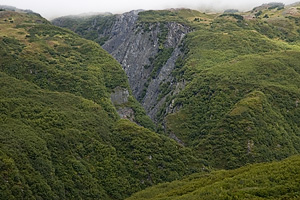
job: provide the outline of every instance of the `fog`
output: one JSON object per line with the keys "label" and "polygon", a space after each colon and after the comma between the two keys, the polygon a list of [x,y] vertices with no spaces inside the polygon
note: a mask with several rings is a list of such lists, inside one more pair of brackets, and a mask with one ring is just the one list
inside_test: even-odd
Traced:
{"label": "fog", "polygon": [[[121,13],[137,9],[143,9],[147,10],[152,9],[180,8],[188,8],[200,10],[205,11],[211,10],[218,11],[231,8],[238,9],[243,11],[252,9],[253,7],[258,6],[264,3],[269,3],[269,1],[261,0],[251,0],[253,1],[245,0],[178,0],[0,0],[0,5],[7,5],[14,6],[21,9],[29,9],[33,11],[41,14],[44,18],[51,19],[60,16],[78,14],[93,12],[104,12]],[[290,4],[295,2],[295,0],[283,0],[279,2],[286,4]]]}

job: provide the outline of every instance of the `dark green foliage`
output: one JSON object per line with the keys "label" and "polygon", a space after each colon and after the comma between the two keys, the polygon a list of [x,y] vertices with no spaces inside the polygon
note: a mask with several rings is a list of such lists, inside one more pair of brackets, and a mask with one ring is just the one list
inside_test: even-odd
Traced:
{"label": "dark green foliage", "polygon": [[[14,24],[0,19],[1,32],[0,43],[0,142],[0,199],[124,199],[134,192],[156,183],[178,179],[184,175],[200,170],[202,165],[198,159],[194,158],[190,149],[180,146],[170,139],[156,134],[129,121],[120,120],[115,108],[110,99],[110,95],[116,88],[129,89],[125,73],[116,61],[95,43],[81,38],[72,32],[51,25],[37,15],[7,12],[1,17],[14,19]],[[136,123],[153,129],[153,124],[142,108],[130,94],[128,102],[120,106],[127,106],[134,111]],[[128,137],[135,142],[148,144],[151,146],[135,146],[135,155],[131,156],[133,149],[126,141]],[[141,159],[148,153],[153,156],[153,163]],[[139,168],[132,168],[136,155],[138,159]],[[148,175],[147,170],[153,178],[152,182],[146,180]],[[151,149],[153,144],[156,148]]]}
{"label": "dark green foliage", "polygon": [[[165,128],[165,134],[175,136],[179,141],[193,150],[183,147],[162,136],[124,120],[117,122],[118,117],[108,95],[117,87],[128,88],[128,84],[118,64],[114,61],[94,43],[80,39],[71,32],[48,25],[17,24],[18,32],[0,40],[1,70],[13,77],[34,83],[35,90],[39,91],[47,100],[49,95],[68,95],[54,98],[69,100],[71,108],[58,106],[46,107],[56,103],[49,100],[36,102],[32,99],[27,100],[3,99],[2,114],[3,125],[6,135],[12,135],[14,128],[23,129],[18,134],[38,135],[39,137],[26,138],[28,152],[24,157],[25,166],[30,166],[22,171],[18,155],[8,150],[1,149],[1,167],[5,170],[3,176],[12,181],[3,186],[5,194],[19,196],[18,188],[14,187],[17,181],[24,189],[26,195],[60,197],[74,193],[74,197],[123,199],[131,193],[162,181],[177,179],[186,174],[199,170],[199,160],[194,158],[195,154],[216,168],[235,168],[251,163],[283,159],[300,151],[299,103],[300,73],[298,18],[294,16],[285,17],[279,16],[280,10],[266,8],[256,12],[256,18],[249,20],[241,15],[229,14],[216,17],[189,10],[155,11],[140,12],[139,22],[144,24],[145,31],[149,31],[151,24],[159,22],[161,31],[159,38],[160,48],[158,55],[150,59],[152,73],[144,87],[153,79],[172,54],[173,49],[165,48],[164,44],[168,32],[166,22],[175,21],[190,26],[195,30],[187,35],[183,47],[182,55],[177,61],[173,75],[185,84],[183,88],[175,97],[170,95],[158,113],[159,126]],[[275,173],[255,179],[255,174],[260,173],[260,165],[251,165],[235,171],[219,171],[211,174],[199,175],[201,179],[194,184],[170,190],[165,199],[179,198],[196,199],[200,196],[205,199],[282,198],[299,198],[298,172],[280,179],[282,171],[276,172],[275,164],[268,165]],[[132,108],[136,114],[136,122],[149,128],[153,127],[144,112],[131,96],[125,106]],[[160,88],[161,95],[172,94],[174,88],[168,87],[169,83],[163,83]],[[81,100],[101,110],[91,111],[84,106],[75,107]],[[58,156],[56,150],[52,145],[63,150],[67,149],[69,153]],[[237,177],[244,172],[250,183],[246,184]],[[292,173],[298,169],[282,164],[282,169],[289,169]],[[47,177],[57,169],[58,175],[48,181]],[[167,115],[166,108],[173,108],[173,113]],[[193,198],[186,194],[195,191]],[[64,133],[65,138],[58,137],[59,133]],[[98,121],[105,120],[99,128]],[[25,172],[32,171],[30,178]],[[40,150],[37,153],[29,147]],[[88,140],[83,139],[81,135],[87,136]],[[260,19],[267,14],[269,18]],[[180,181],[174,184],[184,185]],[[294,161],[287,161],[291,166]],[[19,19],[13,18],[15,24]],[[83,116],[80,120],[75,116]],[[151,196],[154,192],[143,197]],[[226,182],[233,179],[233,183]]]}
{"label": "dark green foliage", "polygon": [[[191,83],[177,96],[169,97],[168,103],[174,98],[174,108],[182,108],[179,112],[168,116],[166,126],[167,134],[174,133],[186,144],[197,150],[202,158],[210,160],[213,165],[217,167],[235,168],[249,162],[258,162],[283,158],[299,151],[298,145],[299,141],[298,128],[295,121],[285,115],[283,109],[291,97],[295,102],[298,93],[289,89],[299,87],[297,79],[291,77],[297,77],[297,61],[293,61],[298,53],[298,48],[281,42],[275,38],[284,38],[288,41],[292,41],[294,37],[294,32],[289,33],[297,22],[297,18],[289,18],[282,21],[263,22],[258,20],[246,21],[242,15],[232,14],[224,14],[212,21],[208,28],[200,24],[198,28],[190,20],[194,21],[195,16],[200,16],[208,20],[212,18],[203,14],[182,9],[171,11],[148,11],[139,13],[139,22],[145,24],[146,31],[152,22],[160,22],[161,33],[159,38],[160,50],[158,55],[150,59],[151,65],[145,68],[153,67],[151,78],[155,78],[158,71],[170,56],[173,50],[164,48],[163,44],[167,33],[165,24],[170,21],[175,21],[192,26],[196,31],[189,33],[185,40],[183,48],[183,56],[177,59],[175,70],[171,73],[179,80],[187,80]],[[238,102],[252,101],[251,95],[263,100],[262,105],[267,108],[262,112],[250,109],[241,116],[234,117],[229,114],[234,108]],[[169,83],[163,83],[160,88],[161,92],[160,99],[174,89],[166,86]],[[165,110],[168,104],[164,104],[158,113],[160,121],[164,121]],[[270,97],[274,95],[283,100],[282,105]],[[280,93],[278,89],[269,89],[273,87],[278,87],[282,85],[287,85]],[[265,15],[265,11],[258,11],[255,16]],[[254,146],[255,153],[250,153],[248,147]],[[289,69],[287,73],[280,72],[282,68]],[[146,89],[151,79],[149,79],[144,88]],[[140,101],[144,96],[145,92],[140,95]],[[274,62],[274,58],[279,59],[278,63]],[[276,124],[284,129],[276,128]],[[283,96],[284,92],[290,95]],[[278,28],[284,26],[284,30]]]}
{"label": "dark green foliage", "polygon": [[[189,19],[189,18],[196,19],[194,18],[205,16],[205,18],[208,16],[206,16],[199,11],[187,9],[175,9],[173,10],[163,10],[155,11],[153,10],[141,12],[139,14],[139,21],[143,23],[154,23],[161,22],[159,23],[174,22],[178,22],[178,23],[194,27],[196,27]],[[197,26],[199,26],[198,23]]]}
{"label": "dark green foliage", "polygon": [[151,119],[147,116],[145,111],[136,99],[135,99],[131,96],[130,96],[127,103],[124,105],[122,106],[128,106],[126,107],[132,108],[135,114],[135,122],[140,125],[153,131],[155,126]]}
{"label": "dark green foliage", "polygon": [[175,181],[170,183],[160,184],[133,195],[129,200],[181,200],[199,200],[203,199],[208,200],[239,199],[299,199],[300,195],[300,156],[295,156],[280,162],[266,163],[246,166],[239,169],[228,171],[221,170],[203,174],[195,174],[180,181]]}
{"label": "dark green foliage", "polygon": [[300,40],[300,37],[298,32],[297,31],[299,25],[297,25],[297,24],[299,20],[298,18],[288,17],[290,18],[280,18],[276,19],[272,18],[267,14],[263,17],[268,19],[268,21],[263,23],[262,23],[258,21],[253,21],[253,27],[260,33],[265,35],[270,38],[279,38],[282,40],[289,42],[295,42]]}
{"label": "dark green foliage", "polygon": [[200,19],[198,18],[194,18],[194,21],[200,22]]}
{"label": "dark green foliage", "polygon": [[[163,44],[162,43],[158,52],[153,59],[153,57],[149,58],[150,64],[147,68],[151,67],[152,69],[150,76],[147,80],[147,81],[144,85],[145,87],[138,99],[140,102],[145,97],[147,90],[148,87],[151,80],[151,79],[155,79],[157,76],[157,75],[161,69],[166,63],[171,56],[174,50],[173,48],[164,48]],[[161,93],[159,98],[162,98],[164,95],[167,94],[165,90],[164,92],[165,94],[162,94]]]}
{"label": "dark green foliage", "polygon": [[262,11],[257,11],[259,12],[255,13],[255,17],[257,18],[258,17],[262,14]]}
{"label": "dark green foliage", "polygon": [[110,38],[107,36],[103,36],[105,37],[98,38],[93,41],[97,42],[100,46],[101,44],[101,46],[105,44],[105,42]]}
{"label": "dark green foliage", "polygon": [[[105,159],[109,159],[104,151],[96,153],[93,149],[99,146],[113,153],[113,149],[105,141],[109,140],[110,132],[110,128],[113,122],[108,116],[101,106],[82,98],[70,94],[45,91],[40,89],[36,86],[27,82],[17,80],[1,73],[1,151],[7,155],[11,161],[11,167],[15,172],[17,177],[6,181],[14,187],[26,188],[27,192],[21,194],[11,194],[16,198],[20,195],[24,198],[60,199],[65,198],[76,198],[85,197],[90,199],[97,198],[104,198],[108,199],[107,191],[103,191],[103,186],[98,182],[99,177],[92,173],[92,169],[96,167],[96,162],[91,160],[92,158],[102,163]],[[111,166],[115,165],[113,160],[108,160]],[[5,171],[1,171],[1,176],[5,178]],[[0,190],[6,192],[12,189]]]}
{"label": "dark green foliage", "polygon": [[[132,188],[128,188],[128,192],[129,194],[151,185],[164,181],[168,181],[180,178],[184,175],[199,171],[199,161],[192,156],[193,154],[190,149],[184,148],[175,142],[164,136],[158,136],[157,134],[146,129],[133,124],[125,120],[121,120],[114,129],[112,138],[113,144],[117,150],[118,157],[119,157],[127,161],[123,167],[129,171],[133,176],[128,179]],[[189,167],[186,167],[188,163]]]}
{"label": "dark green foliage", "polygon": [[243,20],[243,16],[236,14],[230,13],[227,13],[220,15],[220,17],[229,16],[230,16],[238,20]]}
{"label": "dark green foliage", "polygon": [[284,9],[284,4],[282,3],[270,3],[267,5],[269,5],[268,9],[270,10],[278,8],[277,9],[277,10],[281,10]]}
{"label": "dark green foliage", "polygon": [[64,17],[58,18],[52,21],[55,25],[58,25],[62,27],[70,29],[85,38],[96,42],[101,45],[103,45],[109,38],[108,36],[104,36],[104,31],[110,28],[113,24],[115,20],[115,16],[113,15],[95,15],[97,16],[83,17]]}
{"label": "dark green foliage", "polygon": [[[174,134],[185,144],[199,152],[200,157],[209,161],[213,166],[221,168],[235,168],[248,163],[267,161],[284,158],[288,156],[299,152],[299,126],[296,121],[297,117],[290,117],[299,115],[299,109],[296,104],[299,100],[299,69],[298,61],[299,48],[300,47],[276,40],[282,37],[289,42],[296,41],[295,28],[297,31],[297,17],[281,19],[270,17],[270,21],[264,22],[260,19],[244,20],[241,15],[227,14],[212,20],[210,27],[202,28],[188,34],[185,40],[183,56],[178,58],[173,75],[179,80],[190,81],[182,92],[169,98],[168,104],[163,105],[158,113],[158,117],[165,126],[167,135]],[[140,14],[140,21],[151,21],[150,13],[164,23],[176,17],[159,12],[150,11]],[[167,108],[171,105],[174,110],[181,110],[164,118]],[[170,93],[170,89],[163,84],[161,90]],[[238,110],[242,113],[236,115],[231,114]],[[259,15],[266,14],[262,10]],[[254,108],[262,106],[262,110]]]}
{"label": "dark green foliage", "polygon": [[[21,30],[25,29],[30,35],[24,43],[16,43],[17,39],[5,37],[0,42],[3,42],[1,53],[6,54],[13,51],[11,55],[0,61],[1,69],[7,73],[21,79],[29,80],[43,88],[58,91],[70,92],[74,94],[83,96],[100,104],[109,112],[112,117],[118,118],[114,108],[105,98],[109,97],[109,93],[113,91],[114,88],[118,87],[129,88],[125,73],[116,61],[96,44],[82,39],[78,39],[78,36],[72,32],[47,24],[43,24],[25,25],[21,22],[17,27]],[[25,52],[21,52],[26,44],[26,42],[33,43],[35,49],[30,49]],[[39,59],[36,59],[36,51],[43,51],[43,54],[39,55]]]}
{"label": "dark green foliage", "polygon": [[[60,93],[41,90],[35,85],[8,77],[7,75],[1,74],[1,131],[1,154],[0,159],[1,175],[5,184],[1,184],[1,192],[4,196],[0,199],[11,199],[6,197],[25,198],[62,199],[66,198],[103,199],[121,199],[152,184],[176,179],[192,172],[198,171],[199,163],[191,154],[190,150],[179,146],[168,138],[160,136],[128,121],[114,123],[102,108],[93,102],[67,93]],[[147,156],[153,155],[153,161],[147,163]],[[22,194],[17,192],[17,188],[24,190]],[[141,167],[135,168],[131,165],[135,163]],[[134,141],[131,144],[127,142],[129,138]],[[150,173],[152,180],[146,181]],[[140,145],[141,142],[150,146]],[[134,150],[131,145],[136,145]],[[118,126],[113,129],[114,124]]]}
{"label": "dark green foliage", "polygon": [[172,48],[165,48],[161,49],[152,61],[153,69],[150,75],[153,78],[155,78],[160,69],[165,65],[167,61],[171,56],[173,52],[174,49]]}
{"label": "dark green foliage", "polygon": [[[295,4],[285,9],[283,3],[271,3],[262,6],[256,10],[255,16],[263,16],[263,20],[261,18],[250,20],[247,22],[250,27],[252,27],[259,32],[271,38],[277,38],[284,41],[289,42],[296,42],[300,40],[299,32],[297,32],[299,25],[299,17],[297,13],[291,10],[298,10],[299,5]],[[244,14],[247,16],[249,13]]]}
{"label": "dark green foliage", "polygon": [[163,49],[164,44],[167,38],[168,33],[169,31],[165,24],[163,23],[161,23],[159,27],[160,32],[159,30],[158,40],[159,48],[162,49]]}
{"label": "dark green foliage", "polygon": [[261,56],[248,56],[227,64],[218,65],[202,72],[197,77],[183,92],[175,101],[177,106],[183,106],[180,112],[167,117],[170,130],[186,143],[188,143],[193,146],[201,152],[204,158],[212,161],[213,166],[231,168],[241,166],[248,162],[258,162],[276,159],[280,159],[300,151],[299,125],[297,125],[297,118],[291,116],[299,116],[299,108],[296,104],[299,94],[296,88],[300,87],[298,70],[298,64],[299,60],[297,56],[298,52],[279,52],[281,53]]}
{"label": "dark green foliage", "polygon": [[158,97],[158,101],[163,97],[167,95],[171,90],[172,88],[170,86],[170,82],[164,82],[166,83],[162,83],[159,88],[160,95]]}
{"label": "dark green foliage", "polygon": [[228,9],[223,12],[225,13],[236,13],[240,11],[236,9],[235,9]]}

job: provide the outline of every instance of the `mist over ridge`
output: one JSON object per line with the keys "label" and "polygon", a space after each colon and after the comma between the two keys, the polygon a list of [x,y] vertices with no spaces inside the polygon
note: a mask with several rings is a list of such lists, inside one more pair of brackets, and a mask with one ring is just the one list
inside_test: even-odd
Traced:
{"label": "mist over ridge", "polygon": [[[14,6],[21,9],[29,9],[41,14],[44,18],[51,19],[61,16],[72,15],[76,15],[84,13],[103,13],[110,12],[116,14],[127,12],[133,10],[143,9],[146,10],[156,10],[174,8],[188,8],[203,11],[205,12],[210,11],[220,12],[226,9],[237,9],[243,11],[251,10],[252,8],[260,5],[266,3],[273,2],[271,1],[261,0],[247,1],[243,1],[243,2],[236,0],[231,1],[227,0],[206,0],[202,1],[190,0],[185,1],[179,0],[162,0],[144,1],[130,0],[125,2],[118,0],[113,0],[108,3],[100,1],[91,0],[81,1],[69,1],[71,0],[61,1],[56,0],[50,1],[43,1],[43,2],[35,0],[4,0],[0,3],[3,5],[7,5]],[[283,3],[287,5],[295,2],[295,0],[284,0],[278,1]]]}

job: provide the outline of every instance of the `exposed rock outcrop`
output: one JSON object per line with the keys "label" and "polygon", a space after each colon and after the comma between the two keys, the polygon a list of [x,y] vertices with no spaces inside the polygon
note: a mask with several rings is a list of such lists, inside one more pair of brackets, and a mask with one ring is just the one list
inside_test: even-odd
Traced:
{"label": "exposed rock outcrop", "polygon": [[135,114],[132,108],[128,107],[120,107],[122,108],[118,108],[117,111],[119,115],[122,119],[127,119],[133,122],[135,122]]}
{"label": "exposed rock outcrop", "polygon": [[112,104],[118,105],[123,104],[128,102],[129,92],[126,88],[121,88],[117,87],[117,89],[116,87],[113,93],[111,93],[111,101],[114,103]]}
{"label": "exposed rock outcrop", "polygon": [[[174,22],[162,23],[143,24],[138,21],[138,13],[141,11],[132,11],[118,16],[117,16],[114,25],[102,35],[99,35],[99,37],[109,36],[109,38],[102,47],[115,57],[122,65],[129,79],[129,82],[134,95],[142,104],[149,116],[154,120],[159,109],[165,102],[165,98],[158,98],[161,93],[160,86],[163,82],[169,82],[170,86],[175,83],[171,73],[174,69],[176,60],[182,53],[180,49],[180,45],[182,42],[185,35],[190,31],[189,27]],[[167,58],[165,63],[163,66],[159,66],[159,70],[153,75],[154,66],[153,65],[153,61],[163,48],[173,50],[169,58]],[[166,38],[161,39],[162,29],[167,30]]]}
{"label": "exposed rock outcrop", "polygon": [[127,119],[133,122],[135,122],[135,113],[133,109],[129,107],[125,106],[128,101],[128,99],[130,95],[129,91],[125,88],[116,87],[113,93],[111,93],[110,98],[113,103],[116,107],[119,115],[122,119]]}
{"label": "exposed rock outcrop", "polygon": [[[152,120],[157,121],[157,114],[163,105],[166,109],[168,105],[164,105],[166,101],[166,96],[175,90],[180,89],[171,74],[175,67],[176,60],[182,55],[181,48],[184,37],[190,31],[190,27],[174,22],[142,22],[139,18],[139,14],[142,10],[138,10],[114,16],[95,16],[85,21],[72,18],[58,18],[51,22],[62,27],[67,27],[88,39],[92,39],[97,42],[117,60],[122,66],[127,74],[134,97],[141,103]],[[117,96],[111,100],[118,102],[117,97],[124,98],[121,96]]]}

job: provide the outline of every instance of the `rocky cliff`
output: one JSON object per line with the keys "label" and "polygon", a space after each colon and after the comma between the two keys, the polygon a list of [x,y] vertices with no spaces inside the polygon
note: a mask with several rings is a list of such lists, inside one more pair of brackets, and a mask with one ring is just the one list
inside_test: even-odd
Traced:
{"label": "rocky cliff", "polygon": [[[166,102],[166,97],[171,91],[171,87],[174,89],[182,84],[176,84],[171,73],[174,69],[177,58],[182,54],[181,49],[183,39],[188,32],[190,32],[190,28],[177,22],[153,23],[144,23],[139,20],[139,16],[140,10],[138,10],[115,16],[113,23],[103,28],[99,26],[94,26],[100,22],[94,21],[100,18],[95,18],[90,21],[91,25],[88,33],[97,32],[97,36],[94,40],[104,42],[102,47],[112,55],[120,62],[128,77],[133,94],[141,103],[152,120],[156,121],[157,114],[160,108]],[[65,26],[64,18],[59,18],[53,21],[54,25]],[[83,31],[76,29],[76,26],[71,29],[80,34]],[[105,19],[111,19],[111,15]]]}
{"label": "rocky cliff", "polygon": [[[133,11],[118,16],[110,31],[105,33],[111,35],[108,41],[103,46],[103,48],[116,58],[122,65],[129,79],[130,85],[134,95],[142,104],[146,110],[147,114],[154,120],[156,119],[156,115],[160,107],[165,101],[164,95],[160,87],[164,83],[169,83],[168,87],[175,83],[171,73],[175,66],[175,63],[179,55],[181,55],[180,46],[185,35],[189,32],[189,28],[178,23],[173,22],[163,23],[143,24],[138,21],[138,15],[139,11]],[[159,63],[160,66],[154,66],[159,55],[164,53],[167,49],[169,52],[162,58],[163,62]]]}

